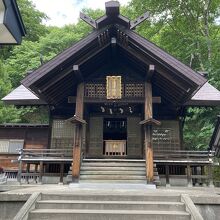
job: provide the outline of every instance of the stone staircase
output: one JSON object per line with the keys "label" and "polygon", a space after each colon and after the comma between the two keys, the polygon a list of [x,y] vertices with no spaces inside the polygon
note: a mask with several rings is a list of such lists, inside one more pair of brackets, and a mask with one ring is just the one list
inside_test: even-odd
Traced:
{"label": "stone staircase", "polygon": [[[83,159],[81,166],[80,175],[80,182],[88,182],[93,183],[91,182],[120,183],[146,183],[146,175],[145,160],[123,159]],[[160,185],[159,177],[156,166],[156,163],[154,166],[154,180],[156,185]]]}
{"label": "stone staircase", "polygon": [[41,200],[37,201],[34,209],[29,212],[28,219],[31,220],[48,219],[58,220],[62,219],[69,220],[124,220],[144,220],[191,220],[191,215],[186,210],[185,204],[181,200],[179,195],[158,195],[152,194],[146,195],[136,195],[122,194],[118,193],[117,195],[103,194],[98,193],[94,194],[88,194],[85,193],[81,194],[41,194]]}

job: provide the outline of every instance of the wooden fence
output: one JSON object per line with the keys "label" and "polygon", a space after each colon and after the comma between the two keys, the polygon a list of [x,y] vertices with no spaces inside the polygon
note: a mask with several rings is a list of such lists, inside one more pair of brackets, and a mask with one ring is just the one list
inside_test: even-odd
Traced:
{"label": "wooden fence", "polygon": [[154,152],[154,161],[157,165],[160,178],[161,177],[165,177],[166,181],[166,185],[170,185],[170,178],[176,178],[174,179],[183,178],[187,178],[188,186],[192,186],[194,184],[204,185],[206,182],[209,186],[213,186],[212,167],[217,164],[214,161],[214,151],[162,151],[162,150],[158,152]]}
{"label": "wooden fence", "polygon": [[[59,164],[60,166],[60,172],[58,173],[50,174],[50,176],[55,176],[59,175],[60,177],[60,182],[63,182],[64,172],[64,165],[67,164],[71,164],[72,162],[72,153],[71,155],[72,150],[68,149],[20,149],[19,152],[18,163],[19,161],[19,167],[18,172],[17,179],[21,184],[22,177],[25,177],[27,183],[29,183],[29,178],[34,178],[35,182],[39,181],[39,183],[42,183],[42,178],[45,173],[45,171],[46,165],[51,164]],[[26,164],[26,172],[23,172],[23,165]],[[34,164],[34,169],[32,172],[30,169],[32,164],[33,166]]]}

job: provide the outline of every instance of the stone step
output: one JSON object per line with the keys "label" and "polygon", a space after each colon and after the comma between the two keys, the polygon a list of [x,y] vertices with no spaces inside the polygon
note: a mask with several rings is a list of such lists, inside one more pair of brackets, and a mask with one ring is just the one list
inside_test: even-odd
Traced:
{"label": "stone step", "polygon": [[59,194],[42,194],[42,200],[83,200],[92,201],[90,200],[97,201],[152,201],[150,202],[155,201],[160,202],[164,201],[175,202],[181,202],[180,197],[181,196],[175,195],[167,195],[167,193],[162,194],[158,195],[154,195],[150,193],[149,194],[141,195],[135,195],[115,194],[89,194],[69,194],[61,193]]}
{"label": "stone step", "polygon": [[146,176],[144,175],[107,175],[97,174],[95,175],[80,175],[80,180],[92,180],[90,179],[97,180],[101,179],[106,180],[112,180],[110,179],[117,180],[146,180]]}
{"label": "stone step", "polygon": [[126,162],[122,163],[112,162],[91,162],[87,163],[83,162],[81,166],[82,167],[145,167],[145,163],[132,163]]}
{"label": "stone step", "polygon": [[90,209],[105,210],[103,209],[112,210],[150,210],[169,211],[185,211],[185,206],[183,203],[179,202],[170,202],[147,201],[102,201],[70,200],[45,200],[41,201],[36,202],[36,209]]}
{"label": "stone step", "polygon": [[[81,175],[94,175],[98,174],[105,175],[118,175],[116,174],[125,175],[144,175],[144,176],[146,175],[146,171],[144,169],[143,171],[137,170],[138,171],[134,170],[116,170],[118,169],[111,170],[113,169],[103,170],[104,169],[93,170],[81,169],[80,174]],[[154,176],[158,176],[158,172],[154,172]]]}
{"label": "stone step", "polygon": [[146,179],[144,180],[126,180],[110,179],[109,180],[103,179],[88,179],[82,180],[82,179],[78,182],[81,183],[105,183],[118,184],[116,183],[120,184],[118,183],[125,184],[146,184]]}
{"label": "stone step", "polygon": [[126,162],[139,163],[145,163],[145,160],[141,159],[124,159],[114,158],[98,159],[90,159],[86,158],[88,159],[83,159],[83,162],[119,162],[124,163],[122,162],[128,163]]}
{"label": "stone step", "polygon": [[134,171],[124,170],[104,170],[106,171],[100,170],[93,171],[87,170],[81,170],[80,173],[80,175],[134,175],[134,176],[138,175],[145,176],[146,174],[146,172],[144,171],[138,171],[132,170]]}
{"label": "stone step", "polygon": [[190,220],[190,216],[188,213],[181,211],[153,211],[131,210],[92,210],[66,209],[38,209],[31,211],[29,214],[29,220],[40,220],[38,219],[51,220],[49,219],[58,220],[62,219],[69,220],[123,220],[144,220],[142,219],[149,220]]}
{"label": "stone step", "polygon": [[103,166],[105,167],[99,167],[101,166],[95,167],[96,166],[92,167],[88,165],[87,167],[85,164],[81,166],[81,171],[88,170],[92,171],[96,171],[97,169],[101,171],[101,170],[105,171],[110,169],[113,170],[120,170],[124,171],[122,170],[129,171],[144,171],[145,173],[146,169],[145,167],[125,167],[123,166],[119,167],[115,166],[111,167],[107,166],[108,167]]}

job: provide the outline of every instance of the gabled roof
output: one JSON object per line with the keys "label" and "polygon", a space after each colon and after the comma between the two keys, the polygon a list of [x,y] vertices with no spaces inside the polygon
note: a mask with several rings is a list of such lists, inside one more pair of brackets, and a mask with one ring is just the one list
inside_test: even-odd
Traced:
{"label": "gabled roof", "polygon": [[207,82],[193,95],[193,97],[189,101],[185,103],[185,105],[194,106],[215,106],[220,104],[220,91],[218,90]]}
{"label": "gabled roof", "polygon": [[9,104],[22,105],[45,105],[46,103],[38,98],[35,94],[22,85],[21,85],[15,89],[2,99],[5,103]]}
{"label": "gabled roof", "polygon": [[[137,74],[140,74],[143,78],[147,75],[147,70],[150,64],[154,64],[156,71],[152,78],[153,88],[157,89],[158,93],[163,94],[166,99],[170,102],[177,105],[183,105],[191,100],[195,94],[207,81],[204,77],[163,50],[131,30],[135,22],[130,21],[119,13],[119,3],[115,1],[106,2],[106,15],[96,20],[88,19],[85,15],[83,18],[95,28],[89,35],[34,71],[23,79],[21,83],[27,88],[32,91],[49,104],[56,105],[69,95],[73,95],[76,90],[76,86],[80,79],[85,78],[90,74],[112,60],[116,54],[118,62],[122,62],[118,65],[125,64],[136,70]],[[73,66],[77,66],[78,71],[73,70]],[[117,53],[112,55],[113,51]]]}

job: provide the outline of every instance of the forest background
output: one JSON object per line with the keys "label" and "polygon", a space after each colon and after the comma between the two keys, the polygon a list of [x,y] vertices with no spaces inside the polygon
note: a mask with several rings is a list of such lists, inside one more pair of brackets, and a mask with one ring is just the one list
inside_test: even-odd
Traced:
{"label": "forest background", "polygon": [[[207,77],[210,83],[220,90],[220,0],[156,0],[131,0],[130,4],[121,8],[121,13],[130,19],[134,19],[147,11],[150,12],[150,18],[139,26],[136,30],[139,34],[145,37],[195,70],[208,73]],[[26,29],[27,34],[20,46],[0,46],[0,99],[6,95],[14,88],[18,87],[20,82],[28,73],[54,57],[65,49],[81,39],[93,30],[84,22],[79,20],[76,24],[68,25],[61,27],[43,26],[43,22],[48,16],[36,9],[35,5],[29,0],[17,0]],[[220,109],[219,107],[212,108],[188,108],[185,120],[184,131],[184,144],[187,149],[196,149],[200,150],[207,149],[214,127],[216,119]],[[47,109],[42,107],[33,107],[17,108],[13,106],[6,106],[0,100],[0,123],[48,123],[48,118]],[[95,19],[103,15],[104,11],[98,10],[84,9],[84,12]]]}

